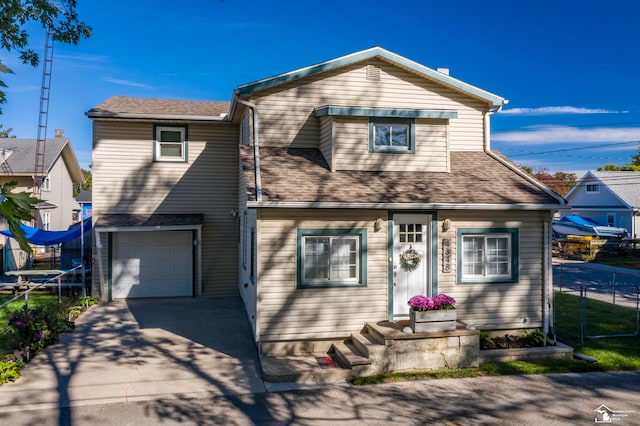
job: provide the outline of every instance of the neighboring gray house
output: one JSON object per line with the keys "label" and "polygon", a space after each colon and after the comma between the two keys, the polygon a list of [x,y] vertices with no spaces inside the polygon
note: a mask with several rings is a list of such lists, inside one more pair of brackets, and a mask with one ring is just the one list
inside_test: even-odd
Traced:
{"label": "neighboring gray house", "polygon": [[628,171],[588,171],[578,182],[574,188],[565,196],[570,210],[563,210],[561,215],[577,215],[589,218],[604,225],[626,228],[633,239],[637,238],[640,231],[640,172]]}
{"label": "neighboring gray house", "polygon": [[[29,225],[52,231],[65,230],[74,223],[73,213],[80,208],[73,195],[73,185],[85,181],[69,140],[63,137],[63,133],[59,131],[55,134],[62,137],[47,139],[45,143],[45,160],[44,169],[46,174],[39,197],[43,202],[39,204],[35,216],[35,223]],[[37,139],[9,138],[0,138],[0,185],[15,180],[18,184],[15,192],[34,192],[33,181]],[[22,266],[24,254],[16,250],[10,250],[19,254],[13,256],[9,253],[5,254],[6,268],[13,268]],[[6,230],[6,224],[2,218],[1,228]],[[14,241],[10,240],[13,249]]]}

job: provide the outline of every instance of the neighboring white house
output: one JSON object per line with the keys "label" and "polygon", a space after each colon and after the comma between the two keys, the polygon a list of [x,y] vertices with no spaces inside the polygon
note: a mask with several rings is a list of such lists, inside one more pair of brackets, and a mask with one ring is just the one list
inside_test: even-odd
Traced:
{"label": "neighboring white house", "polygon": [[570,210],[563,210],[561,215],[577,215],[589,218],[603,225],[625,228],[633,239],[637,238],[640,231],[640,172],[628,171],[588,171],[569,192],[565,197]]}
{"label": "neighboring white house", "polygon": [[[78,210],[79,206],[73,195],[73,185],[85,181],[70,142],[61,131],[57,131],[55,138],[47,139],[45,143],[44,168],[46,177],[43,181],[39,197],[43,201],[36,207],[34,224],[28,224],[41,229],[54,231],[67,230],[74,222],[74,211]],[[36,192],[33,185],[34,179],[35,162],[37,139],[9,138],[0,138],[0,185],[14,180],[18,185],[13,192],[25,192],[32,193]],[[5,254],[5,269],[20,267],[26,259],[25,254],[20,252],[17,245],[13,239],[8,238],[9,244],[5,247],[9,248]],[[7,229],[6,224],[2,218],[2,229]]]}

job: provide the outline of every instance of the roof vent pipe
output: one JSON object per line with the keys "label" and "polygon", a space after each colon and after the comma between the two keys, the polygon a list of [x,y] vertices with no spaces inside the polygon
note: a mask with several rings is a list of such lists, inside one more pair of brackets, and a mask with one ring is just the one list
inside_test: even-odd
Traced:
{"label": "roof vent pipe", "polygon": [[253,115],[253,125],[254,147],[254,159],[255,179],[255,183],[256,201],[261,203],[262,199],[261,175],[260,170],[259,142],[258,128],[258,111],[257,106],[253,103],[240,99],[236,97],[237,102],[246,106],[252,109]]}

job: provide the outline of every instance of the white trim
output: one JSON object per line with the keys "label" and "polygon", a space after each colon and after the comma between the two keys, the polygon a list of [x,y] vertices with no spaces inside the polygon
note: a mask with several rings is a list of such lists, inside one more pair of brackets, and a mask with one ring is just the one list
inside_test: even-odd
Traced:
{"label": "white trim", "polygon": [[[159,162],[185,162],[187,158],[187,153],[186,126],[155,126],[154,145],[154,156],[153,160]],[[162,156],[162,145],[180,146],[180,156]],[[180,133],[180,141],[163,141],[160,137],[163,132],[176,132]]]}

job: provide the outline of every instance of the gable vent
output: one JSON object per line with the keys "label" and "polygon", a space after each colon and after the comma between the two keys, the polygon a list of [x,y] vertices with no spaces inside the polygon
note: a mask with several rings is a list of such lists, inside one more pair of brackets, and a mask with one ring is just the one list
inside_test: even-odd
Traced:
{"label": "gable vent", "polygon": [[381,71],[379,67],[375,65],[367,65],[366,68],[366,79],[369,81],[374,81],[379,82],[381,79]]}

